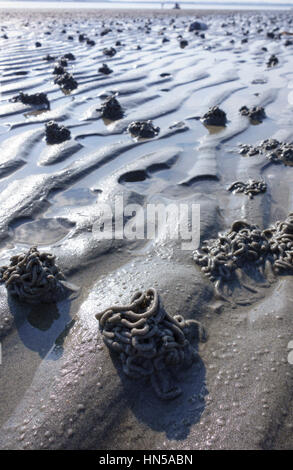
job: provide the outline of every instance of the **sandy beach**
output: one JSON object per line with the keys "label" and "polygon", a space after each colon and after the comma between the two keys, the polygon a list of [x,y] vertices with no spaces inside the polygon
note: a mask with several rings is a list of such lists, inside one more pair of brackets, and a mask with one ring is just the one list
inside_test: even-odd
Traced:
{"label": "sandy beach", "polygon": [[[64,11],[1,11],[0,56],[0,266],[9,266],[10,260],[36,246],[41,252],[54,254],[71,294],[53,303],[26,303],[9,294],[8,283],[0,282],[0,334],[2,361],[0,368],[0,449],[167,449],[293,449],[292,364],[288,358],[288,344],[293,340],[292,297],[293,251],[292,244],[293,176],[293,37],[293,12],[136,10]],[[198,354],[190,366],[177,368],[179,359],[169,360],[172,389],[155,385],[148,374],[141,378],[127,376],[130,358],[107,348],[100,312],[116,306],[130,305],[134,293],[155,289],[159,296],[157,328],[163,322],[178,351],[181,336]],[[116,198],[123,198],[124,205],[138,204],[145,211],[149,204],[200,204],[200,251],[182,250],[181,241],[162,237],[100,239],[97,231],[105,204],[114,209]],[[206,333],[205,341],[198,337],[186,340],[190,320],[198,321]],[[139,124],[150,120],[148,134],[138,137]],[[148,293],[140,309],[147,309],[154,298]],[[137,330],[121,330],[126,343]],[[185,326],[181,328],[170,325],[177,314]],[[131,221],[130,214],[124,216],[124,223]],[[109,325],[107,338],[114,338]],[[241,255],[248,245],[247,258]],[[240,219],[249,225],[235,224]],[[164,400],[170,391],[173,399]]]}

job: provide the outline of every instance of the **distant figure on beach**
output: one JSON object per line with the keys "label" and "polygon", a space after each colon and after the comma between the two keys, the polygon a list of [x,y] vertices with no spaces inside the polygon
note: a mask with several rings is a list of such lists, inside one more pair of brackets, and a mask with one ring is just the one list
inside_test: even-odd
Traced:
{"label": "distant figure on beach", "polygon": [[180,6],[178,2],[176,2],[173,8],[174,9],[180,9]]}

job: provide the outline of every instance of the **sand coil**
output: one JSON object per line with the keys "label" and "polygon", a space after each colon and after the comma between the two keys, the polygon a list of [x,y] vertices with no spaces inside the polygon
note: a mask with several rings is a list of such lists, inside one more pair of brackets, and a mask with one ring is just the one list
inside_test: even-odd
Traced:
{"label": "sand coil", "polygon": [[57,301],[65,290],[60,282],[64,279],[64,275],[55,264],[55,257],[49,253],[40,253],[36,247],[31,247],[27,253],[14,256],[10,259],[11,263],[10,266],[4,266],[0,268],[0,283],[4,282],[7,289],[10,294],[17,297],[19,300],[31,303],[37,303],[42,302],[49,303]]}
{"label": "sand coil", "polygon": [[162,399],[173,399],[181,393],[181,389],[176,387],[166,392],[161,390],[157,379],[159,374],[163,373],[168,368],[174,368],[183,364],[190,365],[197,357],[197,353],[189,342],[190,328],[194,325],[201,336],[204,330],[196,320],[185,320],[181,315],[171,316],[160,307],[158,294],[155,289],[151,288],[144,292],[137,292],[133,297],[129,305],[120,306],[114,305],[97,314],[95,318],[99,320],[104,342],[109,349],[119,354],[124,373],[131,378],[149,377],[158,396]]}
{"label": "sand coil", "polygon": [[275,274],[282,272],[291,274],[293,270],[293,213],[290,213],[284,222],[279,221],[265,230],[260,230],[257,226],[248,224],[246,221],[242,220],[235,221],[232,225],[230,230],[222,234],[219,234],[218,238],[204,241],[202,247],[194,252],[194,260],[196,264],[200,266],[202,271],[215,285],[216,292],[219,293],[219,289],[224,282],[229,282],[236,278],[239,280],[237,275],[245,265],[250,264],[261,269],[270,264]]}

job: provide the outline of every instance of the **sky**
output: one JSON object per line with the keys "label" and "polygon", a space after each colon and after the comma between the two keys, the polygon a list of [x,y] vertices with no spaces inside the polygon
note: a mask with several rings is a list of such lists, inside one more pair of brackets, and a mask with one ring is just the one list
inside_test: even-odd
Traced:
{"label": "sky", "polygon": [[[188,3],[192,4],[201,3],[201,4],[208,3],[220,3],[218,4],[227,3],[251,3],[255,4],[268,3],[272,3],[276,5],[280,4],[284,4],[284,3],[293,5],[293,0],[182,0],[177,3],[182,3],[186,4]],[[143,3],[147,2],[150,3],[176,3],[172,0],[133,0],[134,3],[142,2]],[[91,0],[97,3],[111,2],[120,3],[125,3],[126,1],[131,4],[131,0]],[[76,2],[81,1],[79,2],[89,1],[87,0],[73,0]],[[66,0],[54,0],[57,2],[68,1]],[[9,0],[6,1],[6,3],[9,3]],[[14,0],[10,0],[12,3]],[[35,1],[41,1],[37,0]]]}
{"label": "sky", "polygon": [[[224,0],[224,2],[227,3],[263,3],[284,4],[284,3],[291,4],[293,5],[293,0]],[[183,0],[181,1],[179,0],[179,3],[195,3],[193,4],[200,3],[205,3],[205,0]],[[150,3],[168,3],[166,2],[176,3],[172,1],[174,0],[165,0],[165,2],[161,0],[147,0]],[[211,2],[216,3],[222,4],[223,0],[206,0],[207,3]],[[127,1],[125,0],[113,0],[117,3]],[[145,2],[146,0],[135,0],[135,2]],[[104,0],[94,0],[97,1],[106,1]]]}
{"label": "sky", "polygon": [[[1,7],[17,6],[17,4],[23,4],[24,1],[33,5],[48,3],[52,4],[54,2],[55,5],[60,6],[66,2],[69,7],[69,1],[74,6],[80,5],[88,2],[92,5],[96,5],[98,7],[104,7],[108,5],[112,7],[123,6],[132,6],[134,7],[141,3],[145,6],[149,7],[156,6],[160,8],[164,2],[165,8],[170,8],[174,5],[175,1],[171,0],[91,0],[31,0],[27,2],[27,0],[0,0]],[[230,5],[235,9],[238,5],[248,9],[251,6],[258,8],[262,6],[270,5],[276,8],[279,6],[284,8],[293,7],[293,0],[178,0],[182,8],[193,8],[197,6],[200,8],[218,5],[219,7],[226,8]]]}

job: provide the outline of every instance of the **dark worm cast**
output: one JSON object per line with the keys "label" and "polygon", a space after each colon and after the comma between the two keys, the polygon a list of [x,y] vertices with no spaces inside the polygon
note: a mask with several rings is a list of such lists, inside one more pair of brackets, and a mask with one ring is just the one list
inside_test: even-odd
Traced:
{"label": "dark worm cast", "polygon": [[36,247],[31,247],[27,253],[14,256],[10,260],[10,266],[4,266],[0,268],[0,283],[4,282],[9,293],[22,301],[30,303],[49,303],[58,301],[65,297],[68,292],[67,288],[63,282],[65,278],[63,274],[55,264],[55,256],[49,253],[40,253]]}
{"label": "dark worm cast", "polygon": [[158,294],[155,289],[151,288],[144,292],[137,292],[133,297],[129,305],[120,306],[114,305],[97,314],[96,317],[99,321],[104,343],[113,351],[119,355],[124,373],[129,377],[136,379],[148,376],[156,393],[160,398],[166,400],[175,398],[183,392],[178,386],[172,386],[167,390],[162,390],[160,385],[169,368],[173,370],[181,366],[189,366],[199,357],[189,341],[195,331],[199,339],[205,340],[205,333],[201,325],[195,320],[185,320],[181,315],[171,316],[161,307]]}
{"label": "dark worm cast", "polygon": [[242,155],[251,156],[260,155],[264,155],[270,162],[277,163],[282,163],[288,166],[293,166],[293,143],[287,142],[282,142],[272,138],[263,141],[256,145],[245,144],[241,144],[239,152]]}
{"label": "dark worm cast", "polygon": [[[224,295],[222,289],[224,283],[229,283],[236,279],[245,287],[247,287],[241,280],[242,274],[242,270],[246,264],[252,264],[264,273],[264,268],[272,267],[273,272],[276,274],[285,273],[292,274],[293,270],[293,213],[290,213],[284,222],[279,221],[272,225],[267,229],[263,230],[242,220],[235,221],[232,225],[230,230],[224,233],[219,234],[218,238],[204,241],[201,248],[194,253],[194,261],[198,264],[205,275],[214,283],[216,294],[224,300],[228,300]],[[248,287],[250,291],[253,288]]]}
{"label": "dark worm cast", "polygon": [[244,194],[249,196],[250,199],[253,199],[254,195],[256,195],[265,192],[267,188],[266,183],[263,181],[258,181],[251,179],[249,179],[246,183],[239,181],[237,181],[231,184],[227,189],[232,192],[235,193],[244,193]]}

